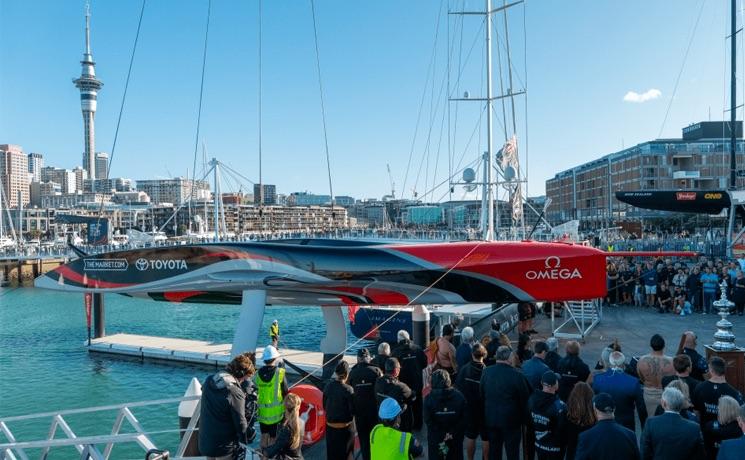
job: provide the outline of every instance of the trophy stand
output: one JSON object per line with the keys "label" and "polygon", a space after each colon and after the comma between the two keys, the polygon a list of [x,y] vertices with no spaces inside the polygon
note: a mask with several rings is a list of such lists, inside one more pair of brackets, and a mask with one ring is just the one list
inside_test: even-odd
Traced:
{"label": "trophy stand", "polygon": [[724,281],[720,284],[721,294],[720,299],[713,302],[713,306],[719,310],[719,316],[722,318],[716,323],[717,329],[714,335],[714,342],[710,345],[705,345],[707,360],[714,356],[718,356],[725,360],[726,366],[726,372],[725,376],[728,383],[739,390],[740,392],[745,393],[745,349],[739,348],[735,345],[735,336],[732,331],[733,326],[731,322],[727,319],[734,304],[727,298],[726,291],[727,286]]}

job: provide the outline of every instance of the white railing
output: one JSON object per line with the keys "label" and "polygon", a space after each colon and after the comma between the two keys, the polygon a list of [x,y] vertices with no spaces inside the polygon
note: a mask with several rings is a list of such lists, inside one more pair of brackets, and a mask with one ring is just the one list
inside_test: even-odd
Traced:
{"label": "white railing", "polygon": [[[185,397],[127,403],[33,414],[0,418],[0,430],[4,435],[8,442],[0,443],[0,460],[30,460],[26,450],[41,449],[40,459],[46,459],[51,449],[72,446],[78,451],[81,460],[108,460],[115,445],[126,443],[135,443],[143,449],[143,457],[151,460],[164,459],[195,458],[201,457],[184,457],[192,435],[196,435],[200,411],[199,404],[200,396],[183,396]],[[176,429],[146,432],[138,420],[132,412],[131,408],[172,404],[197,400],[194,413],[185,429]],[[109,434],[93,436],[77,436],[64,417],[72,415],[86,414],[106,411],[117,411],[117,416]],[[10,423],[28,421],[36,419],[51,419],[47,437],[41,440],[27,441],[18,441],[9,426]],[[183,436],[173,456],[166,450],[159,449],[152,440],[153,435],[166,433],[183,433]],[[121,432],[126,420],[135,432]],[[58,429],[66,436],[55,439]],[[249,452],[246,459],[251,459],[253,454]]]}

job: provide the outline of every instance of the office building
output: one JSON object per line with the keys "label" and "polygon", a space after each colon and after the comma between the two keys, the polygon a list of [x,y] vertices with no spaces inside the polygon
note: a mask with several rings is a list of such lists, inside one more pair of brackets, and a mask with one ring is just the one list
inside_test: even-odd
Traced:
{"label": "office building", "polygon": [[[683,128],[681,138],[657,139],[633,146],[559,173],[545,182],[547,197],[552,200],[547,212],[547,218],[553,225],[576,219],[584,229],[606,227],[619,222],[662,216],[660,211],[638,209],[615,199],[616,191],[673,190],[727,190],[730,172],[730,134],[728,122],[700,122]],[[736,146],[736,157],[739,168],[745,168],[745,158],[742,136],[742,122],[737,122],[735,134],[738,140]],[[737,188],[745,187],[745,169],[738,169],[737,174]]]}
{"label": "office building", "polygon": [[0,181],[2,184],[2,192],[5,199],[4,203],[12,208],[28,204],[30,200],[28,156],[23,151],[21,147],[17,145],[5,144],[0,144]]}
{"label": "office building", "polygon": [[77,186],[76,176],[74,171],[62,168],[58,168],[50,166],[46,166],[41,169],[41,182],[53,182],[61,185],[61,194],[71,194],[78,191]]}
{"label": "office building", "polygon": [[84,191],[84,183],[87,178],[88,180],[88,175],[86,170],[79,166],[75,168],[74,167],[73,171],[75,175],[75,191]]}
{"label": "office building", "polygon": [[31,182],[30,187],[30,206],[40,207],[42,205],[43,197],[62,195],[62,186],[58,183],[49,181],[51,182]]}
{"label": "office building", "polygon": [[137,180],[137,190],[145,192],[149,196],[152,203],[156,204],[169,203],[177,206],[190,200],[195,201],[200,201],[209,200],[211,196],[210,187],[208,181],[193,180],[181,177],[170,179],[147,179]]}
{"label": "office building", "polygon": [[127,192],[132,191],[135,189],[133,180],[128,178],[109,178],[105,179],[85,179],[83,182],[83,191],[86,192],[108,193],[121,192]]}
{"label": "office building", "polygon": [[288,205],[293,206],[324,206],[331,205],[331,195],[318,195],[307,192],[292,192],[288,198]]}
{"label": "office building", "polygon": [[267,184],[259,185],[261,184],[254,184],[254,204],[272,205],[277,204],[276,186]]}
{"label": "office building", "polygon": [[44,166],[44,162],[43,155],[39,153],[28,153],[28,172],[30,176],[30,182],[41,182],[41,170]]}
{"label": "office building", "polygon": [[108,179],[109,154],[105,152],[97,152],[95,155],[95,179]]}

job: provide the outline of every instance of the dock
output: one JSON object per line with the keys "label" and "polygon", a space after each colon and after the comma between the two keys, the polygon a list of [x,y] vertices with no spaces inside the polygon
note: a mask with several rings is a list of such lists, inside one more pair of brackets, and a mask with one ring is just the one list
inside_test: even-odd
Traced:
{"label": "dock", "polygon": [[[137,358],[144,360],[154,360],[166,362],[221,367],[227,364],[230,360],[231,344],[222,344],[206,341],[118,333],[92,340],[88,348],[89,352]],[[320,371],[323,361],[323,353],[317,352],[280,348],[279,350],[283,358],[307,373]],[[352,366],[356,363],[356,358],[351,355],[345,355],[344,359]],[[264,347],[258,347],[256,356],[261,356]],[[291,374],[296,372],[288,365],[287,372]]]}

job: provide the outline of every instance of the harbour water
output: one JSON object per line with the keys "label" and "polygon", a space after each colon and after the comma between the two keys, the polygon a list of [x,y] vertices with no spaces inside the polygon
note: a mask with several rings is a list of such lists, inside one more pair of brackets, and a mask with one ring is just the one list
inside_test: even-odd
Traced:
{"label": "harbour water", "polygon": [[[30,288],[0,288],[0,417],[182,396],[191,378],[196,377],[201,381],[210,373],[210,369],[184,365],[175,365],[90,355],[83,346],[87,336],[82,295],[66,294]],[[207,340],[219,343],[231,343],[240,306],[163,303],[112,295],[106,297],[106,331]],[[283,345],[290,348],[317,350],[325,331],[321,310],[316,307],[268,307],[264,320],[264,332],[275,317],[280,321]],[[175,405],[132,410],[147,431],[176,430],[178,422]],[[65,418],[77,435],[101,435],[109,432],[116,416],[115,411]],[[47,418],[28,422],[14,422],[9,425],[19,440],[38,440],[46,437],[51,420]],[[132,445],[128,448],[115,448],[113,458],[144,458],[142,451]],[[174,448],[177,443],[177,433],[153,435],[156,445]],[[54,449],[50,458],[71,458],[73,450]]]}

